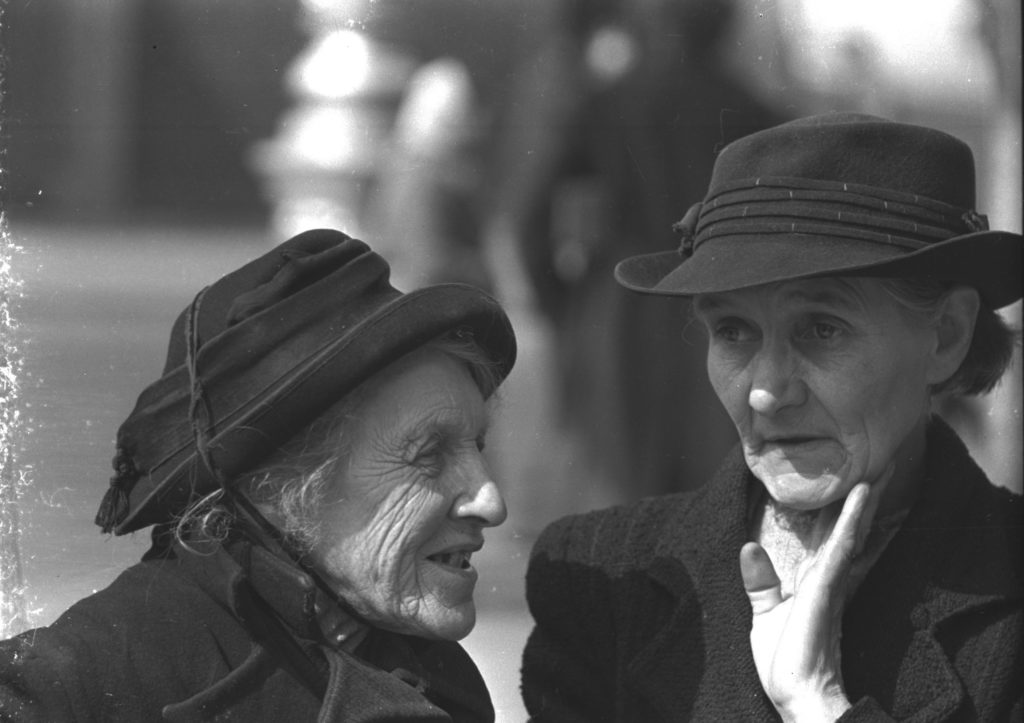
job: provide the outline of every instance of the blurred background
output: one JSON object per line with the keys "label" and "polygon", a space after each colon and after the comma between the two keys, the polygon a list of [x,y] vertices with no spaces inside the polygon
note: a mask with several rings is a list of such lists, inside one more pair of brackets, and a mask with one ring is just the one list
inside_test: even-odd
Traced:
{"label": "blurred background", "polygon": [[[504,388],[488,449],[510,506],[510,521],[492,533],[481,557],[480,624],[466,641],[488,680],[502,721],[525,719],[517,694],[519,654],[529,628],[521,582],[531,542],[545,523],[563,514],[699,485],[731,443],[731,431],[704,378],[701,339],[675,300],[635,297],[615,287],[610,270],[624,256],[676,246],[670,225],[703,195],[716,150],[738,136],[798,116],[831,109],[857,110],[946,129],[972,145],[978,166],[979,208],[996,228],[1021,231],[1021,25],[1019,0],[501,0],[51,0],[0,3],[3,239],[0,263],[0,634],[51,623],[71,602],[104,586],[144,552],[148,535],[105,538],[91,522],[109,477],[114,435],[142,388],[159,375],[171,322],[199,288],[303,228],[331,225],[366,240],[391,261],[399,288],[462,280],[487,288],[506,304],[520,339],[520,360]],[[1019,354],[1011,378],[985,400],[944,409],[994,481],[1021,491],[1021,382]],[[1020,304],[1003,311],[1020,323]]]}

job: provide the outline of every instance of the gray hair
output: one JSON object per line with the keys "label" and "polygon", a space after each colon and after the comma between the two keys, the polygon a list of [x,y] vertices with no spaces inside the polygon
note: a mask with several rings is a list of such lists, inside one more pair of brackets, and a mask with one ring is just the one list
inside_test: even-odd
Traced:
{"label": "gray hair", "polygon": [[[993,389],[1006,371],[1012,359],[1014,348],[1020,344],[1020,331],[1010,327],[1001,315],[982,300],[978,313],[972,338],[967,354],[957,371],[948,379],[934,386],[932,390],[933,394],[970,396],[985,394]],[[946,298],[957,284],[952,282],[923,278],[879,278],[882,288],[911,316],[929,323],[935,323]]]}
{"label": "gray hair", "polygon": [[[373,376],[350,392],[273,454],[266,463],[236,479],[235,488],[257,506],[299,554],[306,554],[316,545],[319,535],[316,512],[348,452],[346,430],[358,417],[358,410],[375,383]],[[485,399],[493,397],[502,379],[498,366],[468,334],[458,330],[438,337],[421,348],[437,350],[464,364]],[[175,536],[185,546],[198,535],[202,539],[224,539],[230,527],[234,514],[222,503],[222,494],[218,491],[193,503],[179,520]]]}

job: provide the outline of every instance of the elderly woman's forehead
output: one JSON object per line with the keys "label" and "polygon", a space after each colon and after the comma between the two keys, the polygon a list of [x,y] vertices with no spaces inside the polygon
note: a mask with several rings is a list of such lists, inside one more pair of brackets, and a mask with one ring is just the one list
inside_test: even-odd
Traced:
{"label": "elderly woman's forehead", "polygon": [[853,309],[863,308],[881,287],[881,283],[876,279],[864,278],[823,277],[771,283],[739,290],[698,295],[694,299],[694,309],[701,314],[737,303],[760,303],[766,299],[791,304],[810,304],[843,307]]}
{"label": "elderly woman's forehead", "polygon": [[364,412],[369,408],[396,413],[406,418],[426,410],[433,412],[439,409],[445,409],[466,411],[471,408],[487,406],[466,365],[460,360],[443,351],[428,346],[415,350],[387,367],[368,381],[359,407]]}

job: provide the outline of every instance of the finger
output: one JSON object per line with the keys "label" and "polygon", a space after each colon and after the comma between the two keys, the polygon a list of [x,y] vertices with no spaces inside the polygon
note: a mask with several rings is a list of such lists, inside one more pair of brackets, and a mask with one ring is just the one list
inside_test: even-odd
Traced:
{"label": "finger", "polygon": [[811,542],[813,549],[820,549],[828,539],[834,530],[843,506],[844,500],[840,500],[824,507],[819,510],[812,532]]}
{"label": "finger", "polygon": [[782,602],[781,587],[781,582],[769,557],[761,545],[755,542],[749,542],[742,547],[740,553],[740,569],[745,589],[755,616],[771,610]]}
{"label": "finger", "polygon": [[823,582],[830,583],[840,579],[847,571],[858,551],[858,540],[861,521],[865,516],[871,490],[867,483],[861,482],[854,486],[844,501],[840,513],[830,534],[823,545],[818,556],[817,564],[824,574]]}

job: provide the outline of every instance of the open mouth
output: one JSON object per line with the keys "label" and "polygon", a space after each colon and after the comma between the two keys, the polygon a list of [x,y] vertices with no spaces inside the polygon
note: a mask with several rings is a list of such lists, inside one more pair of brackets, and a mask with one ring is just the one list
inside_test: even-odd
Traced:
{"label": "open mouth", "polygon": [[470,559],[472,553],[468,550],[459,550],[436,553],[427,557],[428,560],[437,564],[461,570],[467,570],[471,568]]}
{"label": "open mouth", "polygon": [[808,436],[792,436],[790,437],[782,437],[772,438],[765,441],[766,444],[783,445],[797,445],[818,442],[823,438]]}

